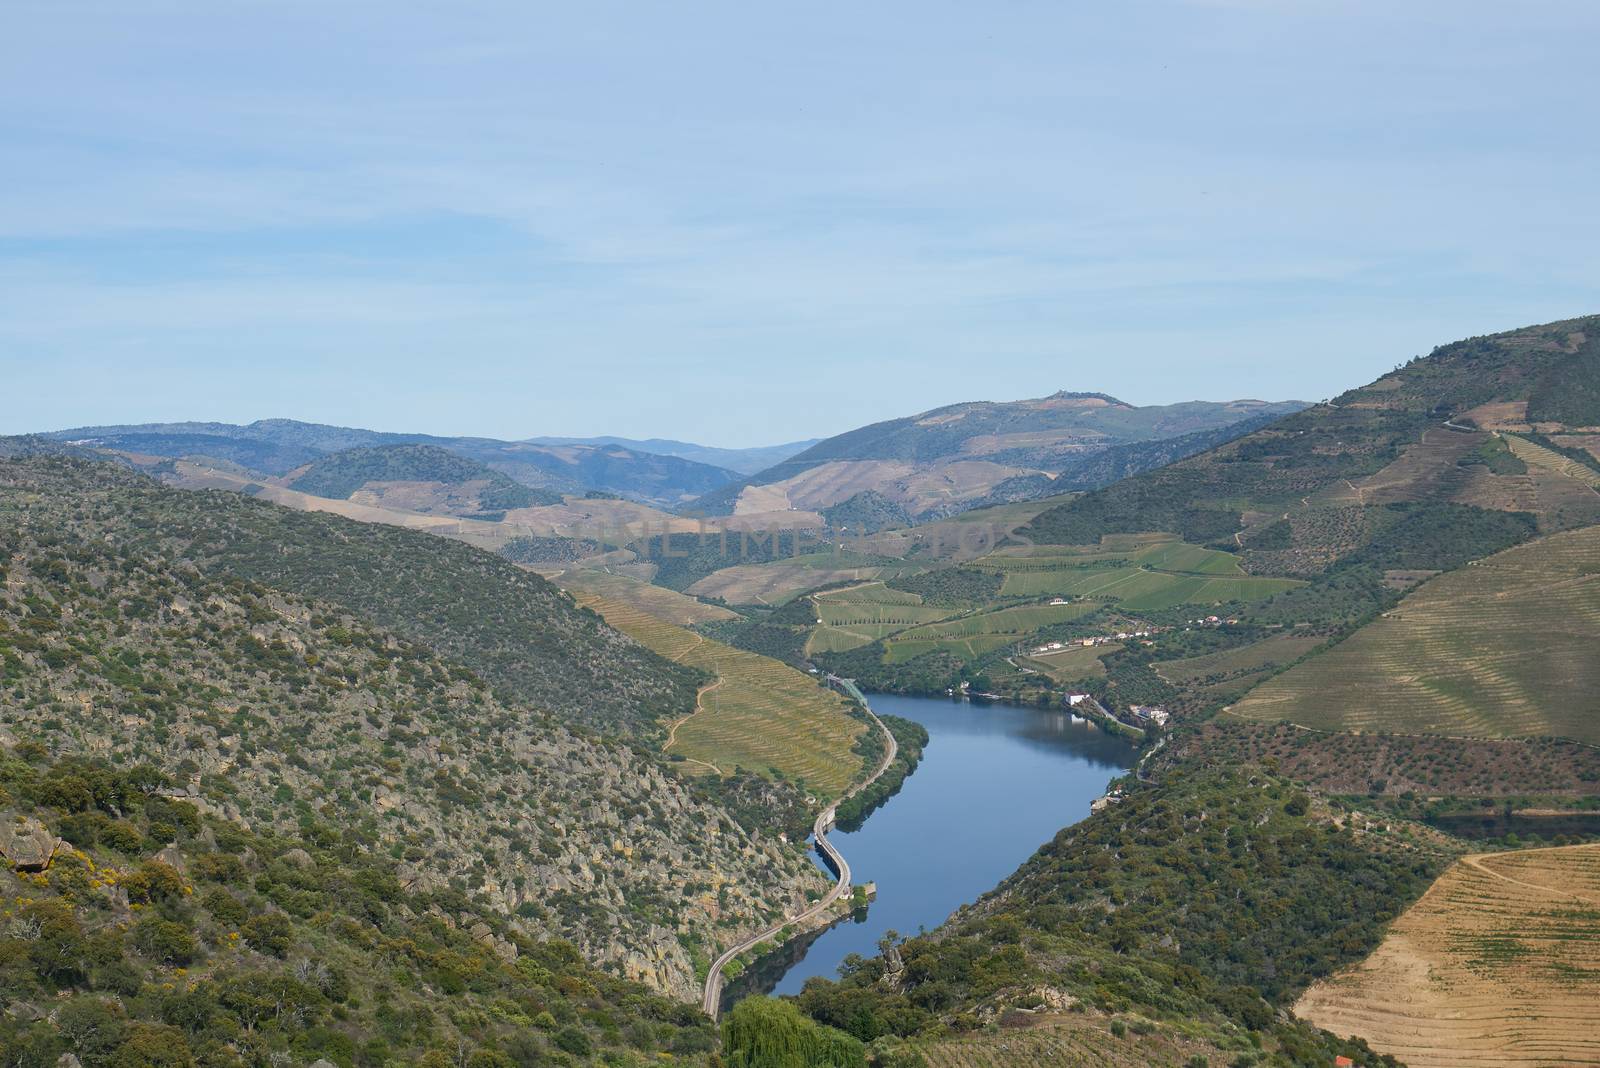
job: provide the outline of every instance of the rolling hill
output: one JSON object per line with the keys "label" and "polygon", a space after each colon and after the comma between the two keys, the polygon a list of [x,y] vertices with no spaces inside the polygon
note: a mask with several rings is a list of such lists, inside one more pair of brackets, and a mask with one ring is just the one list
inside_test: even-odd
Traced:
{"label": "rolling hill", "polygon": [[636,439],[608,436],[583,438],[541,437],[527,439],[529,444],[551,445],[618,446],[637,452],[671,456],[729,470],[742,475],[750,475],[774,465],[818,443],[818,438],[776,445],[742,448],[722,448],[668,439]]}
{"label": "rolling hill", "polygon": [[539,707],[573,722],[609,733],[659,735],[664,721],[692,707],[700,675],[663,659],[610,628],[544,579],[497,556],[424,533],[283,508],[236,493],[174,490],[107,463],[38,456],[2,464],[13,507],[32,496],[91,504],[80,533],[197,563],[210,573],[263,584],[289,593],[329,602],[474,669],[504,698]]}
{"label": "rolling hill", "polygon": [[[829,438],[761,472],[702,497],[694,507],[708,515],[827,509],[868,491],[886,497],[918,519],[937,518],[974,505],[1008,482],[1015,493],[1020,480],[1031,480],[1039,496],[1171,461],[1173,448],[1139,447],[1188,436],[1187,454],[1215,442],[1204,436],[1246,421],[1274,418],[1303,408],[1298,402],[1196,402],[1139,408],[1101,394],[1063,392],[1034,401],[964,403],[875,424]],[[1095,459],[1120,446],[1117,456],[1098,467]],[[1069,480],[1052,490],[1050,476]]]}
{"label": "rolling hill", "polygon": [[499,519],[507,510],[563,503],[561,494],[525,486],[473,459],[432,445],[392,445],[347,450],[319,458],[285,477],[288,488],[318,496],[347,500],[360,496],[371,503],[425,514],[447,514],[470,518]]}
{"label": "rolling hill", "polygon": [[1600,497],[1571,472],[1550,467],[1491,463],[1486,451],[1498,436],[1568,436],[1600,420],[1600,408],[1572,412],[1573,423],[1556,423],[1545,395],[1592,363],[1600,339],[1600,316],[1528,328],[1446,345],[1376,381],[1195,457],[1100,489],[1042,514],[1025,529],[1032,542],[1093,545],[1102,535],[1164,529],[1199,543],[1233,542],[1254,570],[1316,574],[1371,543],[1384,527],[1384,508],[1400,515],[1427,505],[1457,504],[1490,511],[1531,513],[1546,532],[1600,522]]}
{"label": "rolling hill", "polygon": [[50,439],[146,457],[163,458],[197,458],[225,462],[269,479],[283,477],[334,453],[399,446],[429,446],[463,456],[496,471],[525,486],[557,493],[582,493],[596,489],[671,508],[739,478],[737,472],[673,455],[631,449],[617,444],[543,444],[479,438],[381,432],[269,418],[246,425],[215,423],[180,423],[82,427],[41,435]]}

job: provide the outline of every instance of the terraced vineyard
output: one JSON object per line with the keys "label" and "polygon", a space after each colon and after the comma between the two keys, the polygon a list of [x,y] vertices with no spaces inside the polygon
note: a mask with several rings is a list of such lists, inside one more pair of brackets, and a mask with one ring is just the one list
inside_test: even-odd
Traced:
{"label": "terraced vineyard", "polygon": [[1323,644],[1324,638],[1300,636],[1288,631],[1242,647],[1181,659],[1154,663],[1153,669],[1166,682],[1197,697],[1203,697],[1210,702],[1234,700],[1282,669]]}
{"label": "terraced vineyard", "polygon": [[738,767],[761,773],[779,775],[822,797],[834,798],[845,790],[861,770],[861,759],[851,748],[866,725],[845,715],[845,701],[804,674],[777,661],[716,642],[657,618],[639,605],[577,591],[578,602],[599,612],[609,624],[665,657],[713,674],[717,680],[703,690],[695,713],[674,726],[666,749],[702,768],[725,774]]}
{"label": "terraced vineyard", "polygon": [[1545,468],[1600,490],[1600,473],[1584,464],[1529,440],[1513,435],[1505,435],[1505,439],[1513,453],[1527,464]]}
{"label": "terraced vineyard", "polygon": [[976,567],[1002,574],[1004,580],[1000,592],[1005,597],[1071,596],[1115,601],[1128,611],[1157,610],[1188,604],[1205,606],[1235,601],[1257,601],[1302,584],[1296,580],[1250,576],[1241,570],[1233,555],[1170,539],[1130,545],[1125,539],[1109,539],[1101,546],[1075,550],[1040,546],[1026,553],[997,553],[974,563]]}
{"label": "terraced vineyard", "polygon": [[951,610],[923,605],[918,595],[887,588],[878,582],[865,587],[857,587],[813,597],[820,622],[808,640],[806,652],[842,652],[865,645],[911,627],[945,617]]}
{"label": "terraced vineyard", "polygon": [[1358,1036],[1415,1068],[1503,1068],[1600,1063],[1600,1037],[1592,1019],[1600,1000],[1600,844],[1465,857],[1448,870],[1415,905],[1395,921],[1381,946],[1364,962],[1307,990],[1295,1008],[1297,1015],[1337,1034]]}
{"label": "terraced vineyard", "polygon": [[1600,526],[1551,536],[1504,552],[1424,584],[1394,609],[1340,644],[1256,688],[1229,711],[1244,719],[1290,721],[1316,729],[1483,737],[1561,736],[1600,745],[1600,540]]}
{"label": "terraced vineyard", "polygon": [[1203,1062],[1218,1065],[1228,1064],[1219,1048],[1199,1037],[1145,1025],[1115,1035],[1108,1020],[1093,1016],[1054,1016],[1028,1020],[1024,1026],[942,1041],[925,1041],[912,1044],[929,1068],[1143,1068],[1178,1068]]}
{"label": "terraced vineyard", "polygon": [[685,627],[697,624],[738,618],[737,614],[725,608],[703,603],[692,597],[624,575],[593,569],[571,569],[554,577],[552,581],[569,592],[634,603],[650,614],[666,622]]}

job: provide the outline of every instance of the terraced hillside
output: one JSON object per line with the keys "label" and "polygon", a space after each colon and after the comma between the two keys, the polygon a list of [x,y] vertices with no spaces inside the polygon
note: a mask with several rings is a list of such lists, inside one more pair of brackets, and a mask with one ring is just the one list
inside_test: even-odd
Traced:
{"label": "terraced hillside", "polygon": [[[1418,508],[1448,504],[1531,513],[1546,532],[1600,522],[1600,496],[1591,492],[1581,471],[1540,466],[1523,471],[1474,456],[1498,427],[1530,429],[1525,420],[1559,417],[1579,421],[1540,425],[1551,432],[1585,426],[1600,413],[1546,403],[1562,384],[1592,365],[1600,339],[1600,319],[1593,317],[1521,329],[1444,346],[1379,380],[1192,458],[1087,494],[1040,515],[1024,532],[1031,542],[1093,546],[1106,534],[1162,530],[1200,544],[1233,544],[1250,572],[1312,576],[1359,552],[1382,532],[1383,507]],[[1449,556],[1450,538],[1437,542]]]}
{"label": "terraced hillside", "polygon": [[576,568],[562,572],[553,579],[562,588],[577,595],[633,603],[648,613],[666,622],[685,627],[739,618],[737,614],[727,609],[699,601],[691,597],[621,574],[588,568]]}
{"label": "terraced hillside", "polygon": [[1586,845],[1464,857],[1392,925],[1382,944],[1369,958],[1308,990],[1295,1006],[1295,1014],[1337,1034],[1353,1034],[1415,1068],[1527,1068],[1600,1063],[1600,1035],[1594,1030],[1594,1007],[1600,1003],[1600,846]]}
{"label": "terraced hillside", "polygon": [[885,421],[826,439],[770,468],[702,497],[696,504],[704,514],[745,514],[827,509],[853,501],[886,502],[911,517],[926,519],[949,515],[988,501],[992,492],[1024,484],[1035,498],[1054,492],[1052,475],[1065,476],[1069,488],[1109,481],[1206,448],[1233,426],[1269,420],[1304,407],[1297,402],[1272,403],[1250,400],[1137,407],[1101,394],[1061,392],[1045,398],[1002,403],[976,402],[953,405],[909,417]]}
{"label": "terraced hillside", "polygon": [[783,778],[825,799],[839,796],[862,771],[863,760],[852,748],[867,725],[846,715],[845,700],[804,674],[770,658],[722,644],[660,619],[640,605],[579,591],[580,603],[600,613],[609,623],[665,657],[705,673],[713,681],[701,690],[695,712],[672,726],[666,750],[714,773],[729,774],[737,767]]}
{"label": "terraced hillside", "polygon": [[1284,720],[1319,729],[1495,738],[1559,736],[1600,744],[1600,569],[1600,526],[1558,534],[1515,548],[1427,582],[1394,608],[1338,645],[1258,687],[1230,709],[1232,715],[1251,720]]}

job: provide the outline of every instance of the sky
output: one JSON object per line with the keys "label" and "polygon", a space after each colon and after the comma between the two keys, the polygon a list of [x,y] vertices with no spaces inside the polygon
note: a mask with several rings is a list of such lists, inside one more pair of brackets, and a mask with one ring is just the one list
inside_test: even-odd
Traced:
{"label": "sky", "polygon": [[271,1],[57,0],[9,5],[0,45],[0,434],[119,422],[283,418],[440,434],[660,436],[735,447],[815,437],[957,401],[1099,390],[1138,404],[1244,397],[1320,400],[1456,338],[1600,311],[1599,95],[1600,5],[1588,0],[1238,0],[848,4]]}

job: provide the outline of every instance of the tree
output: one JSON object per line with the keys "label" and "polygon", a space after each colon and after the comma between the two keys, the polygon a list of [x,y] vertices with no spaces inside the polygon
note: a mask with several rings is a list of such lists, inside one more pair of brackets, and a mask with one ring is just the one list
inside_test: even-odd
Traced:
{"label": "tree", "polygon": [[807,1019],[792,1003],[763,997],[750,997],[739,1002],[729,1014],[723,1028],[728,1064],[733,1068],[865,1068],[865,1049],[860,1040]]}

